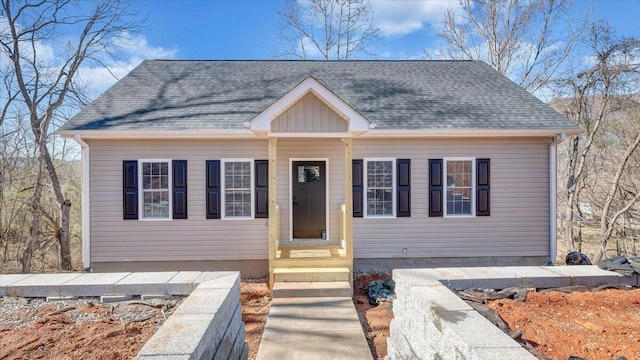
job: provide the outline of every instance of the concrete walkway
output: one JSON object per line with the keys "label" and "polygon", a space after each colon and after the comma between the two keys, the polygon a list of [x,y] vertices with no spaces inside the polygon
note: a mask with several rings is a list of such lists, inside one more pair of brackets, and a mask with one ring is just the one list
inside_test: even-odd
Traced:
{"label": "concrete walkway", "polygon": [[343,359],[348,360],[373,359],[360,322],[351,298],[345,297],[334,298],[328,297],[308,297],[306,298],[277,298],[273,299],[257,356],[257,360],[267,360],[276,359],[280,360],[293,359],[312,360],[319,359]]}

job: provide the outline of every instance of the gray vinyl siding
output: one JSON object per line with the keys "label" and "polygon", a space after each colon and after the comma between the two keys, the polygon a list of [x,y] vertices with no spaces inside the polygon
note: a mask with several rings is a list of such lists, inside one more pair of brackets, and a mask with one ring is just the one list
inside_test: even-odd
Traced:
{"label": "gray vinyl siding", "polygon": [[[356,258],[513,256],[548,256],[549,224],[548,138],[528,139],[354,139],[353,143],[353,158],[390,157],[411,159],[411,217],[386,219],[374,218],[354,218],[354,254]],[[205,161],[226,158],[268,159],[268,141],[259,140],[90,140],[91,262],[141,261],[253,260],[266,259],[268,252],[268,234],[267,219],[243,220],[207,220],[205,214]],[[122,220],[122,160],[145,159],[188,160],[188,220],[152,221]],[[428,218],[428,159],[444,157],[482,157],[491,159],[491,216],[470,218]],[[328,158],[329,236],[332,243],[338,241],[340,204],[344,201],[344,143],[337,139],[290,139],[280,138],[277,143],[277,201],[281,207],[280,230],[283,243],[289,240],[289,211],[290,159],[309,159]],[[402,254],[402,248],[407,248],[407,255]]]}
{"label": "gray vinyl siding", "polygon": [[[547,256],[549,252],[549,139],[488,139],[482,140],[460,139],[405,139],[399,140],[375,139],[354,139],[353,159],[361,159],[367,157],[411,158],[411,217],[390,219],[354,218],[354,257],[360,258],[421,257],[530,256]],[[491,159],[491,217],[455,218],[450,217],[428,218],[428,158],[471,157]],[[403,248],[407,248],[407,255],[402,254]]]}
{"label": "gray vinyl siding", "polygon": [[[267,159],[268,153],[267,141],[259,140],[90,140],[91,247],[91,262],[129,261],[206,260],[266,259],[268,254],[268,229],[266,219],[244,220],[207,220],[205,215],[205,161],[226,158],[242,158]],[[155,221],[123,220],[122,197],[122,160],[146,159],[162,159],[187,160],[188,172],[188,220]]]}
{"label": "gray vinyl siding", "polygon": [[310,139],[279,139],[277,143],[278,174],[277,195],[281,211],[280,224],[280,238],[282,242],[290,240],[290,203],[289,199],[290,189],[290,159],[297,159],[302,160],[328,158],[327,168],[329,175],[329,188],[327,193],[329,198],[328,208],[329,220],[329,239],[331,243],[339,243],[339,220],[340,206],[344,201],[344,143],[337,139],[324,139],[320,140]]}
{"label": "gray vinyl siding", "polygon": [[348,123],[311,92],[309,93],[272,121],[271,128],[272,132],[346,132],[348,129]]}

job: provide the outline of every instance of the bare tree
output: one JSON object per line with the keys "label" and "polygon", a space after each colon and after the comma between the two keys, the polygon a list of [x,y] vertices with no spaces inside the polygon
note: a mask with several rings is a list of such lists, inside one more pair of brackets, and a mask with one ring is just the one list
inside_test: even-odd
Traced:
{"label": "bare tree", "polygon": [[570,16],[572,5],[570,0],[458,0],[459,10],[449,9],[445,15],[440,35],[446,46],[444,50],[439,50],[436,56],[456,59],[483,60],[530,92],[537,91],[560,72],[569,56],[575,48],[586,22],[577,21],[574,29]]}
{"label": "bare tree", "polygon": [[[30,272],[32,254],[41,237],[41,225],[43,213],[41,198],[47,176],[59,209],[59,230],[57,234],[61,255],[61,265],[64,270],[69,270],[73,267],[70,251],[69,232],[71,204],[62,187],[48,144],[52,123],[63,109],[81,96],[78,86],[78,71],[83,63],[94,61],[99,63],[116,48],[114,42],[123,32],[132,30],[137,24],[131,20],[133,13],[123,0],[100,0],[92,3],[70,0],[60,0],[20,1],[2,0],[2,14],[6,23],[0,30],[0,54],[8,60],[15,76],[14,82],[20,94],[19,99],[27,113],[38,154],[38,170],[30,202],[33,215],[31,225],[31,239],[22,256],[22,272]],[[40,52],[47,42],[54,42],[65,38],[64,52],[52,57]]]}
{"label": "bare tree", "polygon": [[[638,124],[638,95],[640,80],[640,40],[625,38],[615,38],[608,27],[600,24],[591,27],[588,42],[592,54],[587,65],[580,69],[573,69],[573,76],[556,81],[564,92],[565,100],[557,101],[555,106],[583,128],[585,133],[573,137],[566,147],[565,190],[564,239],[567,249],[574,250],[574,219],[580,215],[580,203],[585,200],[594,205],[600,216],[600,240],[594,256],[595,262],[601,259],[620,218],[635,207],[640,198],[636,172],[631,169],[638,167],[638,151],[640,144],[640,128]],[[587,196],[582,195],[586,190]]]}
{"label": "bare tree", "polygon": [[323,59],[344,60],[353,59],[360,55],[372,56],[371,47],[379,38],[379,31],[373,24],[373,13],[370,2],[366,0],[312,0],[306,1],[288,0],[282,9],[278,12],[280,19],[280,37],[283,45],[275,51],[278,57],[291,57],[303,59],[309,59],[318,58]]}

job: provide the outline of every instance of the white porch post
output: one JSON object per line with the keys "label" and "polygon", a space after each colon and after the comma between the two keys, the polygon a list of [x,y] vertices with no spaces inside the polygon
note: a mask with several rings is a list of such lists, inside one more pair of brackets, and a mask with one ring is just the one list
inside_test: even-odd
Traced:
{"label": "white porch post", "polygon": [[353,287],[353,205],[352,186],[353,182],[352,175],[352,137],[347,137],[344,141],[344,169],[345,177],[344,181],[345,201],[345,241],[346,245],[345,254],[349,265],[350,275],[349,279],[352,289]]}

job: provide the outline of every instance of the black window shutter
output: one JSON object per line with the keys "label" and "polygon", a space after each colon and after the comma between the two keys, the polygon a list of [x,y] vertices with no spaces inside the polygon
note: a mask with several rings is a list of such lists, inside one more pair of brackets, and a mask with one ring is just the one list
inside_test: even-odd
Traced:
{"label": "black window shutter", "polygon": [[268,218],[269,203],[268,202],[268,160],[255,160],[254,164],[255,168],[255,218]]}
{"label": "black window shutter", "polygon": [[490,216],[490,159],[484,159],[476,159],[476,175],[477,179],[476,188],[476,216]]}
{"label": "black window shutter", "polygon": [[172,165],[172,173],[173,181],[172,185],[173,207],[173,219],[187,219],[187,160],[173,160]]}
{"label": "black window shutter", "polygon": [[397,217],[411,217],[410,190],[410,159],[398,159],[397,162]]}
{"label": "black window shutter", "polygon": [[443,217],[443,159],[429,159],[429,217]]}
{"label": "black window shutter", "polygon": [[220,219],[221,215],[221,203],[220,182],[221,178],[220,165],[220,160],[206,160],[206,219]]}
{"label": "black window shutter", "polygon": [[353,217],[363,217],[363,159],[353,159],[352,162],[352,181],[353,213]]}
{"label": "black window shutter", "polygon": [[129,220],[138,219],[138,187],[137,160],[130,160],[128,161],[123,161],[123,220]]}

